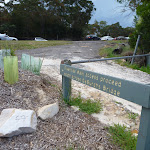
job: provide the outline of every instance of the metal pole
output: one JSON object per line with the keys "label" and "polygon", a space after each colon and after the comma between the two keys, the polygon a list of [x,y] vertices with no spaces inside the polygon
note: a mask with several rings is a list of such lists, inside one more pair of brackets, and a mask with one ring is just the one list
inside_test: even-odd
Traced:
{"label": "metal pole", "polygon": [[[140,35],[138,35],[138,39],[137,40],[135,49],[133,55],[134,56],[136,55],[136,53],[138,46],[140,38]],[[131,66],[133,64],[134,60],[134,58],[133,56],[131,63]]]}
{"label": "metal pole", "polygon": [[93,59],[78,61],[74,61],[70,63],[72,64],[85,63],[89,62],[93,62],[102,61],[111,60],[124,59],[136,57],[139,57],[150,56],[150,54],[144,54],[142,55],[138,55],[130,56],[116,57],[111,58],[97,59]]}

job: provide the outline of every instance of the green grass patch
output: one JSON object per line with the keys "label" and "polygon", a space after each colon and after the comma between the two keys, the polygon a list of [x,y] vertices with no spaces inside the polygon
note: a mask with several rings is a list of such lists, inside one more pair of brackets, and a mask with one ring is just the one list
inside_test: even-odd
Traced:
{"label": "green grass patch", "polygon": [[109,40],[106,42],[111,43],[115,43],[116,44],[123,43],[127,43],[129,41],[127,40],[111,40],[113,41]]}
{"label": "green grass patch", "polygon": [[9,49],[20,50],[29,49],[33,49],[47,47],[51,46],[62,45],[71,44],[71,42],[67,41],[60,41],[55,40],[51,41],[0,41],[0,49]]}
{"label": "green grass patch", "polygon": [[87,114],[98,113],[102,110],[102,104],[98,101],[93,101],[89,99],[87,100],[83,100],[79,95],[78,97],[72,98],[71,99],[68,104],[71,106],[74,106],[79,107],[79,111],[80,110],[87,113]]}
{"label": "green grass patch", "polygon": [[[105,46],[99,50],[99,55],[103,57],[109,58],[114,57],[120,57],[125,56],[130,53],[133,53],[134,51],[134,49],[131,49],[129,45],[126,42],[128,41],[121,40],[117,40],[115,41],[107,41],[108,43],[109,44]],[[123,61],[123,59],[117,59],[119,60],[115,60],[115,62],[123,66],[127,66],[126,67],[142,71],[147,73],[150,74],[150,66],[143,66],[141,67],[136,64],[130,65],[132,64],[126,61]],[[121,47],[123,48],[123,52],[122,53],[117,55],[118,54],[114,54],[112,53],[114,49],[118,48],[118,47],[120,43],[125,43],[126,45],[125,47]]]}
{"label": "green grass patch", "polygon": [[128,118],[134,120],[138,117],[138,114],[131,112],[129,113],[128,114]]}
{"label": "green grass patch", "polygon": [[107,57],[107,58],[116,57],[117,55],[112,54],[112,52],[116,47],[116,46],[112,48],[110,47],[102,47],[104,48],[100,49],[99,55],[100,53],[100,56]]}
{"label": "green grass patch", "polygon": [[[107,41],[107,45],[106,45],[99,50],[99,55],[105,57],[109,58],[112,57],[120,57],[125,55],[125,53],[132,52],[135,50],[133,49],[131,49],[129,45],[128,45],[126,40],[117,40],[115,41]],[[119,48],[117,47],[122,45],[121,44],[125,44],[127,46],[123,47],[125,46],[122,46],[123,50],[124,51],[120,54],[114,54],[112,53],[114,49]]]}
{"label": "green grass patch", "polygon": [[121,62],[120,60],[120,63],[117,59],[116,61],[117,63],[123,66],[127,66],[126,67],[138,70],[145,72],[149,74],[150,74],[150,66],[144,66],[140,67],[136,64],[131,65],[129,62]]}
{"label": "green grass patch", "polygon": [[118,145],[121,149],[126,150],[136,150],[137,137],[136,137],[133,135],[132,134],[130,130],[126,130],[128,129],[124,126],[118,125],[120,124],[116,124],[113,126],[108,127],[108,130],[111,135],[110,136],[111,140],[113,143]]}

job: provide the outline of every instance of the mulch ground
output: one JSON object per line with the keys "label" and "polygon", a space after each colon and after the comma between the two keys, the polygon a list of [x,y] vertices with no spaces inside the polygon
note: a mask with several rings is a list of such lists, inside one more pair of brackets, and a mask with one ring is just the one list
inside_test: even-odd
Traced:
{"label": "mulch ground", "polygon": [[91,150],[116,150],[119,149],[109,142],[109,137],[106,129],[104,125],[97,120],[91,116],[85,113],[78,111],[76,111],[72,108],[68,106],[62,101],[61,94],[61,86],[58,82],[51,78],[47,76],[42,74],[43,75],[38,76],[26,71],[19,70],[19,80],[15,85],[10,85],[4,81],[4,74],[0,69],[0,113],[3,109],[10,108],[31,109],[37,111],[38,108],[48,104],[51,104],[57,101],[59,102],[60,109],[59,113],[52,118],[44,121],[38,119],[38,123],[36,132],[29,134],[25,134],[17,136],[10,138],[0,138],[0,150],[61,150],[78,149]]}

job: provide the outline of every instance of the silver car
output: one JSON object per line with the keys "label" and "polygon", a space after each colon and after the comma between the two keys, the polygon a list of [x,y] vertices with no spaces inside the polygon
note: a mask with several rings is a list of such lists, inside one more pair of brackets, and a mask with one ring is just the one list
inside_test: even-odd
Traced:
{"label": "silver car", "polygon": [[48,41],[46,39],[39,37],[35,37],[35,41]]}
{"label": "silver car", "polygon": [[8,35],[4,34],[0,34],[0,40],[1,40],[14,41],[12,40],[17,41],[18,41],[18,39],[14,37],[9,37]]}
{"label": "silver car", "polygon": [[100,39],[102,40],[113,40],[115,39],[110,36],[105,36]]}

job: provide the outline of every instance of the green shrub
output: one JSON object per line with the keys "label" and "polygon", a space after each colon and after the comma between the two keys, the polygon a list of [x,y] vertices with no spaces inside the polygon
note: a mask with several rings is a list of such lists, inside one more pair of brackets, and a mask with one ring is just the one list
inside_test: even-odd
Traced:
{"label": "green shrub", "polygon": [[111,135],[110,134],[111,141],[115,144],[116,144],[121,148],[124,150],[136,150],[137,137],[133,136],[130,130],[126,130],[128,129],[124,126],[118,125],[120,124],[115,124],[114,126],[110,126],[108,129],[108,130]]}

